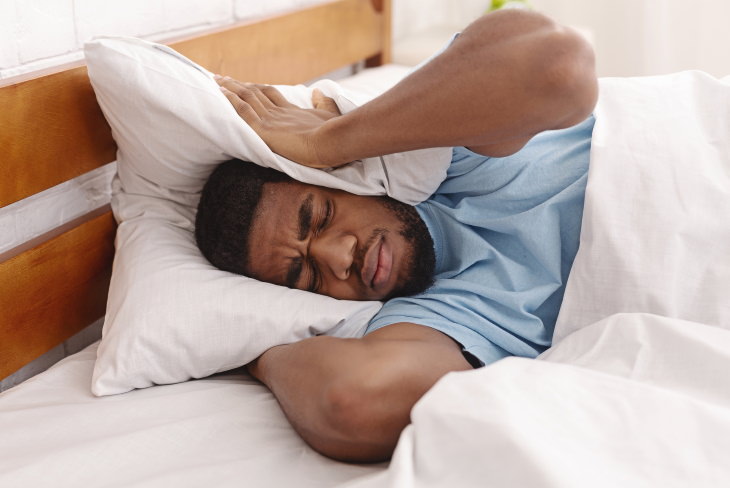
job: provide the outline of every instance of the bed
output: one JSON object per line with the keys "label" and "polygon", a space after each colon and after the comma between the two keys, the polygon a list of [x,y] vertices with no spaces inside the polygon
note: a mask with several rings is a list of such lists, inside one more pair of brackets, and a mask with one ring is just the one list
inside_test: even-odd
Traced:
{"label": "bed", "polygon": [[[727,486],[730,482],[730,381],[730,220],[730,79],[718,80],[694,71],[661,77],[601,80],[580,250],[569,281],[552,348],[535,361],[513,357],[472,372],[446,375],[415,407],[390,464],[359,465],[336,462],[314,452],[294,433],[270,392],[240,369],[99,398],[89,389],[99,346],[97,342],[0,395],[0,486],[394,486],[658,486]],[[5,378],[104,317],[112,268],[116,223],[107,204],[0,254],[0,377]],[[306,82],[354,62],[373,67],[389,63],[390,1],[340,0],[171,43],[172,48],[210,70],[253,81],[284,84]],[[114,161],[116,146],[82,65],[31,78],[11,79],[0,88],[1,207],[9,206]],[[342,84],[375,94],[407,74],[408,68],[387,66],[364,71]]]}

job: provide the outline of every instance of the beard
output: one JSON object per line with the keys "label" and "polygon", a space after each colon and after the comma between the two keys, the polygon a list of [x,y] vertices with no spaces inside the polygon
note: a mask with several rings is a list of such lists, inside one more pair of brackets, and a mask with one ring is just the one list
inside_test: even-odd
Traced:
{"label": "beard", "polygon": [[407,261],[405,265],[406,276],[402,283],[398,283],[394,289],[384,300],[388,300],[397,297],[414,295],[425,291],[434,284],[435,258],[434,243],[426,225],[414,207],[387,197],[382,197],[383,204],[402,224],[398,232],[406,241],[409,245],[409,251],[406,257]]}

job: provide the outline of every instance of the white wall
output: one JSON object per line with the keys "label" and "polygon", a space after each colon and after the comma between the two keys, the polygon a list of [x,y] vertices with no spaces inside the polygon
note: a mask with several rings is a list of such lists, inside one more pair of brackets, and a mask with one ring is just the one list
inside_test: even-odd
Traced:
{"label": "white wall", "polygon": [[[529,0],[533,7],[564,24],[576,26],[589,33],[597,54],[597,68],[599,76],[637,76],[672,72],[689,69],[701,69],[719,77],[730,75],[730,0]],[[394,17],[396,52],[399,43],[413,49],[410,39],[422,44],[429,43],[429,37],[421,35],[425,31],[441,40],[447,32],[461,28],[486,10],[491,0],[394,0]]]}
{"label": "white wall", "polygon": [[129,35],[154,40],[161,40],[247,19],[266,16],[279,11],[322,2],[324,0],[128,0],[117,2],[98,0],[0,0],[0,79],[79,59],[84,42],[95,36],[104,35]]}
{"label": "white wall", "polygon": [[[299,6],[318,3],[324,0],[128,0],[116,3],[100,0],[0,0],[0,79],[78,59],[83,42],[96,35],[129,35],[158,40],[194,32]],[[701,69],[718,76],[730,75],[730,56],[726,53],[730,42],[730,0],[530,0],[534,7],[566,24],[590,30],[597,54],[599,76],[623,76],[656,74],[688,69]],[[491,0],[394,0],[394,42],[402,42],[430,28],[443,33],[461,29],[489,7]]]}
{"label": "white wall", "polygon": [[434,27],[448,27],[460,30],[475,18],[482,14],[492,2],[488,0],[393,0],[393,38],[395,43]]}
{"label": "white wall", "polygon": [[701,69],[719,77],[730,74],[730,59],[727,48],[730,44],[730,1],[724,0],[532,0],[533,6],[564,23],[584,26],[592,31],[597,57],[597,67],[600,76],[627,76],[659,74],[689,69]]}
{"label": "white wall", "polygon": [[460,31],[473,20],[484,13],[491,0],[456,0],[452,1],[438,0],[393,0],[393,61],[399,64],[416,65],[432,55],[445,45],[455,32]]}

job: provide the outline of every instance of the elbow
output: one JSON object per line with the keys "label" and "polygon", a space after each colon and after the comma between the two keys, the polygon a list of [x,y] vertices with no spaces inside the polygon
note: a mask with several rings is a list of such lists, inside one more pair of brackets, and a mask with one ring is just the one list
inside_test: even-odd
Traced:
{"label": "elbow", "polygon": [[379,388],[365,381],[343,381],[332,385],[326,392],[321,411],[327,425],[325,430],[328,434],[318,442],[310,442],[311,446],[322,454],[337,460],[348,462],[378,462],[388,460],[392,454],[401,430],[408,421],[408,414],[404,419],[392,417],[402,417],[399,413],[378,408],[378,405],[387,404],[387,395]]}
{"label": "elbow", "polygon": [[595,70],[595,57],[592,47],[580,34],[569,28],[556,25],[546,36],[545,42],[541,46],[541,54],[537,60],[544,84],[544,95],[552,104],[556,104],[556,129],[569,127],[582,121],[591,114],[595,107],[598,96],[598,85]]}
{"label": "elbow", "polygon": [[[550,120],[549,127],[541,127],[541,130],[563,128],[579,123],[591,113],[597,100],[598,90],[593,49],[589,42],[573,29],[561,25],[544,15],[535,12],[514,9],[498,11],[484,16],[467,28],[459,39],[462,52],[474,56],[475,62],[491,69],[501,61],[506,68],[509,83],[513,86],[522,86],[524,95],[535,110]],[[470,53],[482,53],[481,58]]]}
{"label": "elbow", "polygon": [[367,366],[351,374],[342,375],[329,383],[322,393],[317,411],[320,416],[320,427],[316,437],[308,439],[310,446],[324,455],[341,461],[352,462],[374,462],[385,461],[391,457],[402,431],[410,421],[410,412],[414,404],[432,385],[435,380],[429,376],[424,380],[420,370],[414,370],[410,363],[399,358],[388,360],[374,354]]}

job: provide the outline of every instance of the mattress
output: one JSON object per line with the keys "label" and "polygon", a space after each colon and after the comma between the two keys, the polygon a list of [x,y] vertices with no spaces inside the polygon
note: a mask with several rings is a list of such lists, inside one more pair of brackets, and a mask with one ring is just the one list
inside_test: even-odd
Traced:
{"label": "mattress", "polygon": [[82,351],[63,360],[45,372],[0,395],[0,487],[157,487],[244,486],[277,487],[285,486],[314,487],[332,486],[384,469],[384,465],[356,465],[337,462],[320,455],[307,446],[292,429],[269,390],[242,371],[234,371],[205,379],[133,391],[122,395],[99,398],[91,395],[90,384],[97,344],[93,344]]}

